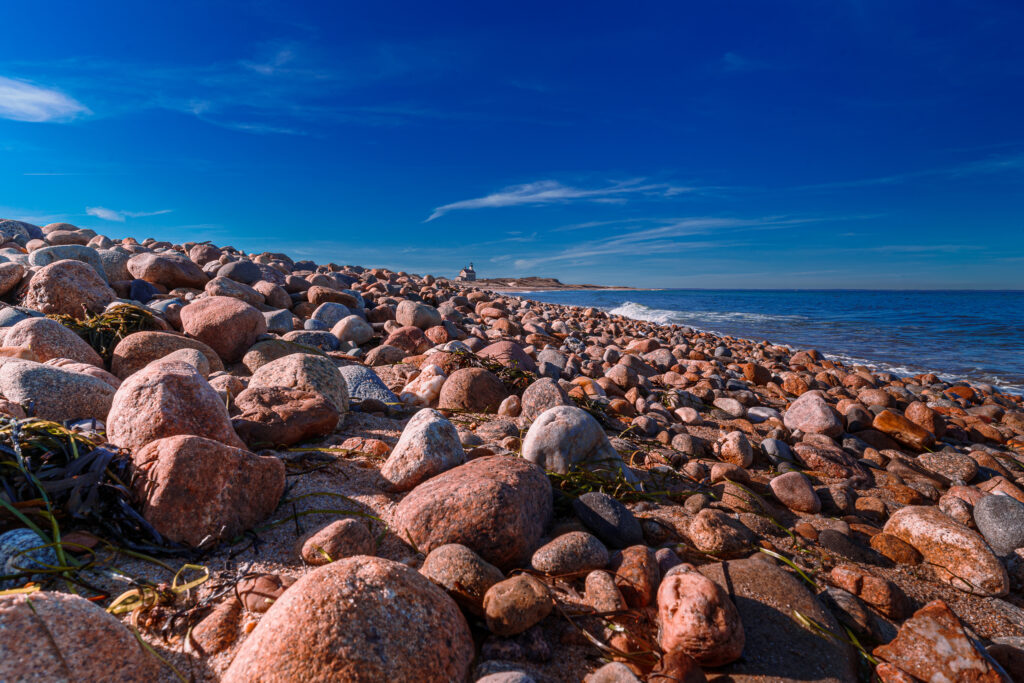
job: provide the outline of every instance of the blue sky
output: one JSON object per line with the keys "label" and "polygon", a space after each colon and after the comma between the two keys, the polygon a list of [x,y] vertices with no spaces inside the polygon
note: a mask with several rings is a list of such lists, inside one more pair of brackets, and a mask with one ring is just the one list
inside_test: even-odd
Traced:
{"label": "blue sky", "polygon": [[3,2],[4,49],[0,61],[0,215],[43,223],[62,219],[109,235],[200,240],[332,261],[451,275],[471,259],[482,276],[545,275],[572,282],[689,287],[1024,288],[1024,5],[1013,1],[797,1],[610,3],[105,2]]}

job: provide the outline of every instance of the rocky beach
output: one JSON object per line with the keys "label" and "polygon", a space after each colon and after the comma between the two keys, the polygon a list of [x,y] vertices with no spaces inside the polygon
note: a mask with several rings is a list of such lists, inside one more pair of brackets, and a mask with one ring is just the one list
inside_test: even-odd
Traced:
{"label": "rocky beach", "polygon": [[0,222],[0,681],[479,681],[488,683],[769,682],[1010,682],[1024,678],[1024,399],[989,385],[924,374],[906,377],[824,358],[829,349],[800,349],[609,314],[596,308],[537,302],[476,282],[291,258],[202,242],[114,239],[74,225]]}

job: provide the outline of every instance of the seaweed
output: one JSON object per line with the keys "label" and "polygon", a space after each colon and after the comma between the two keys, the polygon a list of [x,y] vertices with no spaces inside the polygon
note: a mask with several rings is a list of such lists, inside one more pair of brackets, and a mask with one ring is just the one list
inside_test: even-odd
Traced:
{"label": "seaweed", "polygon": [[77,319],[72,316],[55,314],[47,316],[69,328],[81,337],[108,363],[112,357],[114,349],[120,341],[130,334],[141,331],[166,329],[152,312],[132,304],[120,303],[99,314],[82,319]]}

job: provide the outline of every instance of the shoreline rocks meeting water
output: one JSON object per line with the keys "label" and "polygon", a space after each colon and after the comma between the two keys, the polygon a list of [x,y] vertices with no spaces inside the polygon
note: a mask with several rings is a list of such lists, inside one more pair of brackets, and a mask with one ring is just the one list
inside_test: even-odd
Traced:
{"label": "shoreline rocks meeting water", "polygon": [[[282,253],[249,254],[229,246],[111,238],[65,223],[42,226],[0,219],[0,590],[0,680],[109,680],[115,666],[117,680],[608,682],[655,681],[1024,681],[1024,406],[1021,398],[982,384],[895,375],[825,359],[821,353],[610,315],[597,309],[547,304],[429,275],[291,259]],[[54,453],[70,442],[66,476],[53,479]]]}

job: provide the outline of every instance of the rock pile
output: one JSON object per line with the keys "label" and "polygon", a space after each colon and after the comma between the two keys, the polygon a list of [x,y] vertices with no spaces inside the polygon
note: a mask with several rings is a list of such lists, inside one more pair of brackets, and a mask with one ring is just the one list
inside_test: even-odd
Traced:
{"label": "rock pile", "polygon": [[[304,261],[207,244],[110,239],[63,223],[43,227],[0,220],[0,414],[83,424],[129,455],[135,510],[154,531],[223,571],[209,590],[163,598],[187,609],[142,636],[182,667],[203,666],[212,680],[662,681],[755,680],[852,681],[869,655],[882,682],[1024,679],[1024,534],[1024,405],[990,386],[944,381],[933,375],[903,377],[828,360],[819,353],[618,317],[593,309],[538,303],[428,276]],[[41,571],[57,554],[20,528],[0,536],[0,564],[12,585],[41,581],[43,593],[0,596],[0,629],[56,636],[60,651],[17,637],[0,638],[0,679],[105,679],[95,657],[116,662],[125,681],[173,677],[118,622]],[[95,347],[67,326],[128,303],[153,315],[154,329],[127,333],[109,348]],[[167,649],[167,635],[189,640],[186,648]],[[167,617],[147,606],[148,624]]]}

